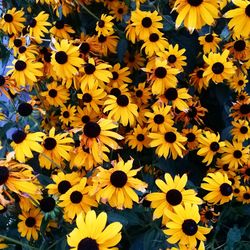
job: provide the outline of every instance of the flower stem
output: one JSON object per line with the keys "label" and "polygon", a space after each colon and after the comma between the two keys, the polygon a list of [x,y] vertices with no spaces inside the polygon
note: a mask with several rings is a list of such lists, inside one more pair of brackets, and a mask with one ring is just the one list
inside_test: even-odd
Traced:
{"label": "flower stem", "polygon": [[12,238],[2,235],[0,235],[0,238],[10,242],[14,243],[18,245],[20,245],[26,248],[34,250],[38,250],[40,249],[31,246],[27,244],[21,242]]}

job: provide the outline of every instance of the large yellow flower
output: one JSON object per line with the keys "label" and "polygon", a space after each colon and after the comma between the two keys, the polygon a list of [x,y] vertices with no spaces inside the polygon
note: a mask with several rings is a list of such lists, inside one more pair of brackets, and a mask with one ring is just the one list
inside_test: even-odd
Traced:
{"label": "large yellow flower", "polygon": [[186,245],[188,249],[196,249],[197,244],[197,240],[203,241],[207,240],[204,234],[208,234],[212,228],[208,228],[204,227],[198,225],[200,218],[199,209],[197,205],[191,205],[190,203],[186,203],[184,206],[180,205],[174,207],[174,212],[167,210],[166,212],[167,216],[171,219],[166,225],[167,229],[162,231],[167,235],[170,236],[167,241],[172,244],[179,243],[179,246]]}
{"label": "large yellow flower", "polygon": [[[189,203],[198,205],[202,203],[201,199],[197,197],[195,191],[191,189],[185,190],[186,185],[188,180],[186,173],[181,177],[176,175],[173,179],[170,174],[166,173],[164,177],[165,181],[158,179],[156,180],[156,184],[161,191],[162,192],[154,192],[147,195],[146,198],[147,200],[151,201],[151,207],[155,209],[154,211],[153,218],[155,219],[159,218],[163,216],[166,217],[165,211],[168,210],[173,211],[173,207],[183,204]],[[168,220],[171,218],[166,219]]]}
{"label": "large yellow flower", "polygon": [[119,222],[114,222],[110,224],[106,227],[107,221],[107,215],[105,212],[101,212],[97,217],[95,212],[96,211],[92,210],[87,213],[85,218],[82,213],[77,216],[76,221],[76,227],[67,237],[67,241],[72,250],[81,250],[85,249],[92,250],[96,250],[101,249],[99,250],[118,249],[115,246],[120,242],[121,238],[121,234],[122,224]]}
{"label": "large yellow flower", "polygon": [[28,86],[32,87],[38,80],[38,77],[43,76],[42,67],[43,69],[43,64],[39,62],[35,62],[33,58],[27,58],[23,56],[18,59],[13,60],[12,64],[14,65],[7,67],[11,68],[7,73],[7,75],[11,74],[11,79],[14,79],[16,82],[18,87],[24,86]]}
{"label": "large yellow flower", "polygon": [[108,202],[111,207],[115,207],[119,209],[128,208],[132,208],[134,202],[139,203],[139,198],[135,191],[135,190],[143,192],[147,191],[145,190],[147,184],[138,179],[134,177],[142,168],[132,169],[133,163],[132,159],[126,162],[121,159],[117,162],[113,162],[113,167],[107,170],[101,167],[98,168],[96,176],[94,176],[92,180],[94,184],[93,185],[93,189],[91,193],[96,193],[96,198],[98,202],[101,201],[105,203]]}
{"label": "large yellow flower", "polygon": [[149,136],[152,140],[149,145],[152,147],[157,147],[156,149],[156,153],[159,157],[164,156],[165,158],[172,157],[172,159],[176,159],[177,157],[178,156],[183,157],[183,152],[185,148],[183,144],[188,140],[178,132],[177,133],[177,129],[173,128],[168,128],[164,133],[160,132],[156,133],[150,133]]}
{"label": "large yellow flower", "polygon": [[206,77],[209,82],[210,78],[215,84],[221,83],[225,80],[228,79],[235,74],[235,67],[232,62],[228,60],[229,50],[224,50],[222,54],[218,53],[209,53],[208,57],[204,55],[203,56],[204,61],[206,62],[208,66],[205,70],[202,77]]}
{"label": "large yellow flower", "polygon": [[16,35],[20,33],[24,27],[24,24],[23,24],[26,20],[24,16],[25,12],[24,14],[23,10],[18,10],[15,8],[13,8],[8,10],[0,21],[0,26],[3,31],[9,34],[13,34]]}
{"label": "large yellow flower", "polygon": [[203,182],[200,187],[210,192],[205,196],[202,198],[206,201],[213,204],[220,204],[220,205],[230,201],[233,197],[233,191],[232,184],[228,177],[226,173],[217,172],[213,173],[209,173],[204,179],[203,177]]}
{"label": "large yellow flower", "polygon": [[206,24],[211,25],[214,23],[215,19],[219,17],[219,9],[218,2],[215,0],[176,0],[174,6],[174,10],[178,11],[178,16],[175,23],[176,23],[176,28],[178,28],[184,21],[184,26],[188,28],[188,29],[191,33],[196,29],[200,29]]}
{"label": "large yellow flower", "polygon": [[79,71],[78,68],[80,68],[84,62],[82,58],[79,57],[80,53],[79,52],[79,48],[71,44],[68,40],[64,39],[59,43],[60,42],[55,42],[54,46],[55,46],[56,51],[52,51],[51,63],[56,74],[59,78],[68,79],[74,78],[72,77],[76,75],[77,75]]}
{"label": "large yellow flower", "polygon": [[228,25],[230,29],[233,29],[233,35],[238,38],[242,37],[249,38],[250,32],[249,25],[250,27],[250,1],[244,0],[233,0],[233,3],[238,7],[230,11],[226,12],[224,16],[227,18],[233,18],[229,21]]}

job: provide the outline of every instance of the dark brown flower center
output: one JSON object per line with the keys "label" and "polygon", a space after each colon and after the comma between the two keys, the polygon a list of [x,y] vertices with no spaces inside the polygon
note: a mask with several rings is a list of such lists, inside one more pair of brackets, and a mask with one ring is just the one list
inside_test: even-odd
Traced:
{"label": "dark brown flower center", "polygon": [[9,176],[9,170],[8,168],[4,166],[0,166],[0,186],[4,184],[8,180]]}
{"label": "dark brown flower center", "polygon": [[247,168],[245,171],[245,173],[246,175],[250,176],[250,168]]}
{"label": "dark brown flower center", "polygon": [[244,115],[248,115],[246,114],[250,113],[250,105],[248,104],[242,104],[240,107],[240,113]]}
{"label": "dark brown flower center", "polygon": [[196,138],[195,134],[191,132],[187,134],[186,135],[188,143],[189,142],[194,142]]}
{"label": "dark brown flower center", "polygon": [[175,206],[181,203],[182,201],[182,195],[180,191],[175,189],[173,189],[169,190],[166,194],[166,199],[169,204],[173,206]]}
{"label": "dark brown flower center", "polygon": [[34,18],[32,19],[31,19],[30,23],[30,27],[33,28],[36,26],[37,22]]}
{"label": "dark brown flower center", "polygon": [[129,103],[129,100],[127,96],[125,95],[120,95],[118,96],[116,101],[118,105],[122,107],[126,107]]}
{"label": "dark brown flower center", "polygon": [[136,93],[136,97],[141,98],[143,95],[143,91],[141,90],[137,90]]}
{"label": "dark brown flower center", "polygon": [[201,69],[196,72],[197,77],[201,79],[202,77],[203,79],[203,76],[204,70],[201,70]]}
{"label": "dark brown flower center", "polygon": [[157,42],[159,39],[159,35],[156,33],[152,33],[151,35],[150,33],[149,40],[152,42]]}
{"label": "dark brown flower center", "polygon": [[22,46],[22,40],[18,38],[14,39],[14,42],[13,42],[15,46],[16,48],[17,46],[17,48]]}
{"label": "dark brown flower center", "polygon": [[101,132],[101,128],[98,123],[94,122],[89,122],[85,124],[84,129],[84,133],[87,137],[91,138],[95,138],[99,136]]}
{"label": "dark brown flower center", "polygon": [[57,90],[53,89],[50,89],[48,93],[50,97],[55,98],[57,95]]}
{"label": "dark brown flower center", "polygon": [[229,196],[231,195],[233,191],[232,186],[227,183],[222,183],[224,184],[220,185],[220,191],[223,196]]}
{"label": "dark brown flower center", "polygon": [[84,95],[83,93],[82,100],[82,101],[86,103],[90,103],[92,101],[92,97],[89,93],[85,93]]}
{"label": "dark brown flower center", "polygon": [[250,4],[248,4],[245,10],[245,14],[249,17],[250,17]]}
{"label": "dark brown flower center", "polygon": [[96,68],[93,64],[87,63],[86,65],[85,63],[84,69],[86,74],[89,75],[93,74],[95,72]]}
{"label": "dark brown flower center", "polygon": [[61,194],[65,194],[71,187],[71,183],[69,181],[65,180],[61,181],[58,185],[58,192]]}
{"label": "dark brown flower center", "polygon": [[107,39],[108,38],[102,35],[101,34],[98,38],[98,40],[101,44],[102,43],[106,42]]}
{"label": "dark brown flower center", "polygon": [[5,83],[5,77],[2,75],[0,75],[0,86],[3,86]]}
{"label": "dark brown flower center", "polygon": [[189,118],[193,118],[197,115],[197,111],[196,107],[192,107],[194,106],[190,107],[189,108],[189,109],[187,113],[187,115]]}
{"label": "dark brown flower center", "polygon": [[219,150],[220,146],[218,142],[213,142],[210,144],[210,148],[213,152],[217,152]]}
{"label": "dark brown flower center", "polygon": [[178,97],[178,93],[176,89],[177,88],[169,88],[165,91],[164,95],[167,100],[172,101],[177,99]]}
{"label": "dark brown flower center", "polygon": [[51,137],[49,137],[45,139],[44,142],[44,146],[46,150],[52,150],[56,147],[57,143],[55,139]]}
{"label": "dark brown flower center", "polygon": [[112,88],[110,92],[110,94],[116,96],[117,97],[121,95],[121,92],[119,88]]}
{"label": "dark brown flower center", "polygon": [[70,199],[72,203],[77,204],[81,202],[83,197],[83,194],[81,192],[77,191],[73,191],[70,196]]}
{"label": "dark brown flower center", "polygon": [[31,228],[32,227],[36,224],[36,221],[34,217],[29,217],[25,220],[25,224],[26,226]]}
{"label": "dark brown flower center", "polygon": [[99,247],[96,241],[97,240],[92,239],[87,237],[87,238],[82,239],[79,243],[77,247],[77,250],[99,250]]}
{"label": "dark brown flower center", "polygon": [[13,20],[13,16],[12,15],[7,13],[7,14],[4,15],[4,18],[5,22],[11,23]]}
{"label": "dark brown flower center", "polygon": [[205,218],[208,220],[212,220],[213,218],[213,212],[211,211],[206,211],[205,214]]}
{"label": "dark brown flower center", "polygon": [[155,72],[155,76],[158,78],[162,79],[163,78],[167,75],[167,70],[163,67],[160,67],[156,68]]}
{"label": "dark brown flower center", "polygon": [[85,124],[89,122],[90,121],[90,117],[87,115],[83,115],[81,119],[81,121]]}
{"label": "dark brown flower center", "polygon": [[214,37],[213,36],[212,34],[209,34],[205,36],[205,41],[209,43],[213,42]]}
{"label": "dark brown flower center", "polygon": [[26,62],[22,61],[23,60],[19,60],[17,61],[16,61],[15,65],[15,69],[18,71],[23,71],[26,67],[27,66]]}
{"label": "dark brown flower center", "polygon": [[61,65],[66,63],[68,60],[68,56],[64,51],[60,51],[55,54],[55,59],[57,63],[61,64]]}
{"label": "dark brown flower center", "polygon": [[136,138],[137,138],[137,140],[141,142],[145,140],[145,136],[142,134],[138,134]]}
{"label": "dark brown flower center", "polygon": [[63,115],[64,118],[69,118],[70,117],[70,113],[68,111],[64,111],[62,115]]}
{"label": "dark brown flower center", "polygon": [[110,177],[110,180],[111,184],[117,188],[121,188],[126,185],[128,178],[126,173],[120,170],[116,170],[118,171],[113,172]]}
{"label": "dark brown flower center", "polygon": [[154,116],[154,122],[157,124],[162,124],[164,121],[165,120],[163,115],[159,114],[158,114]]}
{"label": "dark brown flower center", "polygon": [[175,142],[177,138],[175,133],[173,132],[169,132],[165,133],[164,137],[166,142],[170,143],[174,143]]}
{"label": "dark brown flower center", "polygon": [[120,14],[123,14],[124,11],[123,8],[120,8],[116,11]]}
{"label": "dark brown flower center", "polygon": [[241,86],[245,83],[244,82],[243,80],[239,80],[238,83],[239,86]]}
{"label": "dark brown flower center", "polygon": [[151,27],[152,23],[152,21],[150,17],[145,17],[141,20],[143,21],[141,22],[143,27],[146,28],[147,28]]}
{"label": "dark brown flower center", "polygon": [[222,63],[218,62],[217,62],[213,64],[212,69],[213,73],[216,74],[221,74],[224,70],[224,65]]}
{"label": "dark brown flower center", "polygon": [[105,26],[105,22],[102,20],[101,19],[98,23],[98,25],[101,29],[102,28]]}
{"label": "dark brown flower center", "polygon": [[39,204],[40,202],[40,207],[43,212],[48,213],[46,212],[51,212],[53,209],[54,211],[54,209],[56,205],[55,200],[51,197],[47,197],[43,198],[42,200],[40,200]]}
{"label": "dark brown flower center", "polygon": [[168,60],[169,63],[175,63],[177,59],[175,55],[169,55]]}
{"label": "dark brown flower center", "polygon": [[119,76],[119,75],[115,70],[113,73],[112,71],[113,80],[117,80]]}
{"label": "dark brown flower center", "polygon": [[246,45],[246,44],[244,40],[237,40],[234,44],[234,49],[239,52],[243,51],[244,49],[245,51]]}
{"label": "dark brown flower center", "polygon": [[249,193],[245,193],[244,192],[243,197],[245,200],[249,200],[250,198],[250,194]]}
{"label": "dark brown flower center", "polygon": [[25,140],[26,136],[27,136],[25,132],[21,130],[16,130],[12,135],[12,139],[16,144],[20,144],[21,143]]}
{"label": "dark brown flower center", "polygon": [[203,0],[188,0],[188,3],[192,6],[196,7],[200,5],[201,3],[202,5]]}
{"label": "dark brown flower center", "polygon": [[22,116],[28,116],[32,113],[33,109],[32,105],[28,103],[24,102],[25,103],[21,103],[18,107],[18,113]]}
{"label": "dark brown flower center", "polygon": [[239,159],[242,157],[242,152],[239,150],[235,150],[233,154],[234,158]]}
{"label": "dark brown flower center", "polygon": [[23,53],[27,50],[25,46],[21,46],[18,50],[20,54],[21,53],[22,54]]}
{"label": "dark brown flower center", "polygon": [[83,42],[80,47],[80,52],[85,54],[89,52],[90,50],[90,46],[87,42]]}
{"label": "dark brown flower center", "polygon": [[191,236],[195,235],[197,233],[198,229],[198,227],[196,223],[193,219],[188,219],[184,220],[184,221],[182,225],[182,230],[186,235]]}
{"label": "dark brown flower center", "polygon": [[58,29],[63,29],[64,27],[64,22],[61,20],[57,21],[56,20],[55,27]]}

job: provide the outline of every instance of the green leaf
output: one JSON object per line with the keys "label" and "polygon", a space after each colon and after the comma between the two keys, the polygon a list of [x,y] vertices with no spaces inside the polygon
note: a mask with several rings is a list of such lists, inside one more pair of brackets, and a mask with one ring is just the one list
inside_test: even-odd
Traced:
{"label": "green leaf", "polygon": [[227,244],[228,248],[233,250],[234,248],[234,244],[240,241],[241,239],[241,230],[237,227],[235,226],[229,230],[227,236]]}

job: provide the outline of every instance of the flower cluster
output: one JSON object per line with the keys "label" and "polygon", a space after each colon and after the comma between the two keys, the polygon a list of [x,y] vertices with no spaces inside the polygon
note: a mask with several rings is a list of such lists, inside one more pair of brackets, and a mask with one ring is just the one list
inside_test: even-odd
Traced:
{"label": "flower cluster", "polygon": [[[54,237],[53,232],[61,232],[66,245],[73,249],[129,249],[131,242],[129,231],[144,214],[150,212],[148,220],[154,231],[156,227],[165,238],[159,246],[150,249],[205,249],[207,237],[219,230],[214,230],[226,203],[241,206],[250,204],[250,160],[249,155],[250,121],[249,71],[250,67],[250,2],[246,0],[221,1],[209,0],[146,1],[62,0],[23,1],[23,6],[9,1],[4,5],[0,23],[1,34],[6,38],[4,48],[12,60],[0,76],[1,111],[0,118],[1,135],[0,186],[0,216],[12,218],[6,225],[8,231],[15,220],[15,230],[35,246],[53,247],[61,240]],[[124,212],[133,211],[134,222],[118,217]],[[8,247],[2,239],[11,241],[12,237],[0,239],[0,248]]]}

